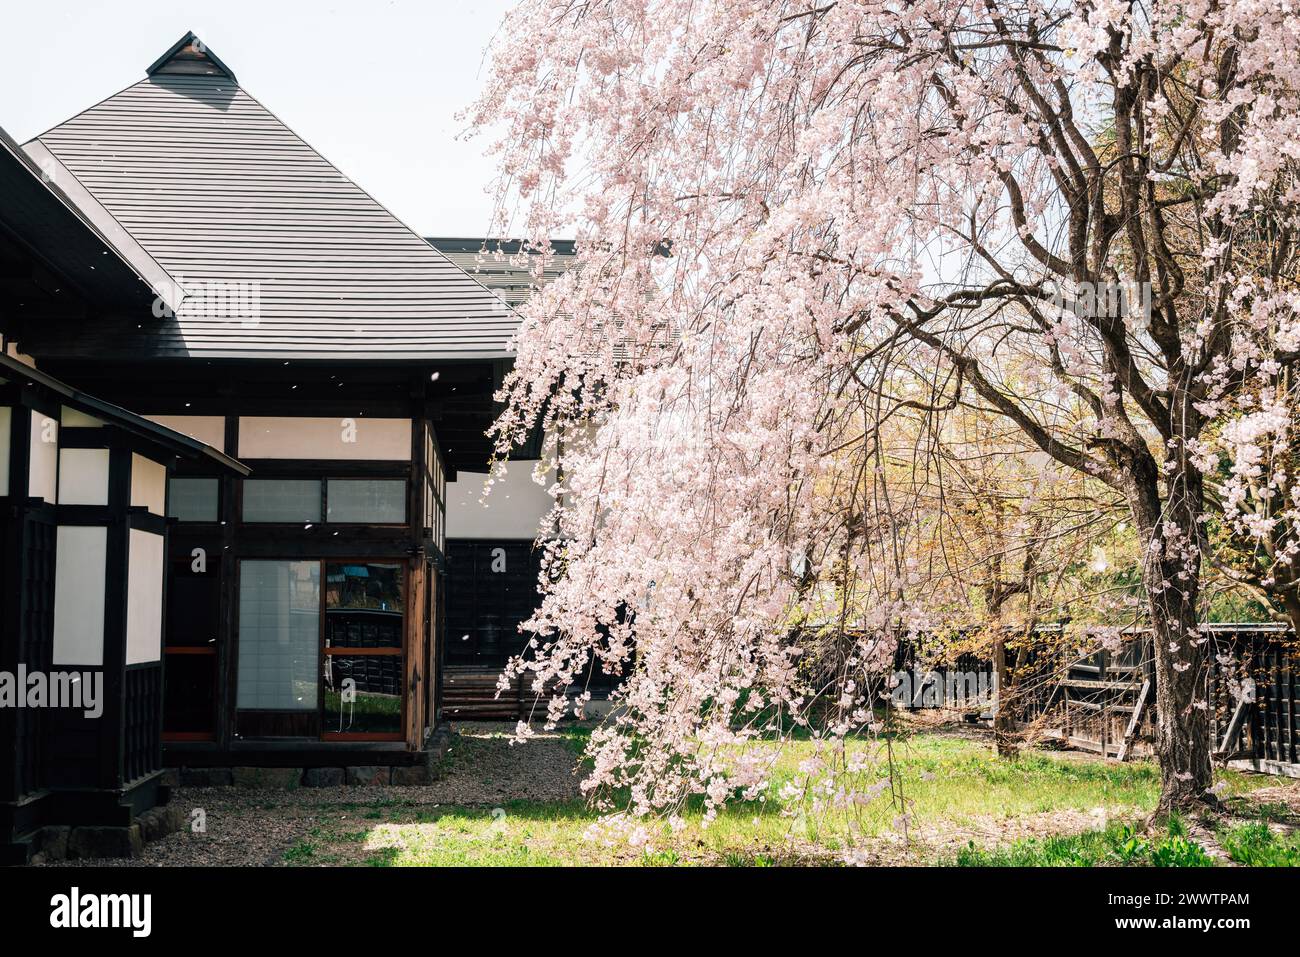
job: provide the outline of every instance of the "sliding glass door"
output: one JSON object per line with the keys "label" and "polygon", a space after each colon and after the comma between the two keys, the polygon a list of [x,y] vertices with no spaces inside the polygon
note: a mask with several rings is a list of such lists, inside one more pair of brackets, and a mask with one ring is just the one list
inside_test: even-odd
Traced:
{"label": "sliding glass door", "polygon": [[361,738],[373,740],[403,739],[403,648],[405,605],[405,580],[403,563],[329,562],[326,566],[325,622],[323,652],[324,662],[323,735],[328,738]]}
{"label": "sliding glass door", "polygon": [[400,561],[241,560],[237,688],[238,725],[244,737],[315,737],[324,739],[402,740],[406,702],[404,688],[405,565]]}
{"label": "sliding glass door", "polygon": [[241,562],[237,706],[240,710],[312,712],[318,709],[317,669],[320,620],[320,562],[311,561],[246,561]]}

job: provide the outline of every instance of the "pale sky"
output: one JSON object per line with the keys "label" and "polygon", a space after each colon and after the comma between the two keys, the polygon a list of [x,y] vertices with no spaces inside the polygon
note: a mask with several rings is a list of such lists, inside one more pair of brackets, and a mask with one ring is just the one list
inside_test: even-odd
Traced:
{"label": "pale sky", "polygon": [[211,0],[56,0],[36,3],[0,0],[0,123],[20,144],[143,78],[147,67],[190,29],[236,74],[240,85],[397,216],[424,235],[475,236],[484,234],[491,206],[485,190],[493,173],[483,156],[486,140],[456,141],[462,128],[453,115],[472,101],[487,71],[483,53],[510,4],[509,0]]}

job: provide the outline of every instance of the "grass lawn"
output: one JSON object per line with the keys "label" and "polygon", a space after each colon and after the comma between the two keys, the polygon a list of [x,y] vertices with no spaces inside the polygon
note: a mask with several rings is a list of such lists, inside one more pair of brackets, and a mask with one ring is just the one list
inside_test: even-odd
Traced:
{"label": "grass lawn", "polygon": [[[711,865],[756,866],[836,862],[849,839],[864,851],[865,862],[976,865],[1191,865],[1212,863],[1181,822],[1172,822],[1169,832],[1143,833],[1142,822],[1156,804],[1160,779],[1155,765],[1142,761],[1120,764],[1069,753],[1029,752],[1014,762],[994,758],[985,740],[920,732],[894,742],[895,771],[901,780],[907,816],[886,794],[854,812],[815,816],[800,812],[803,802],[755,801],[732,806],[706,827],[699,810],[689,810],[677,831],[658,821],[648,824],[649,838],[641,847],[585,836],[598,817],[580,800],[504,800],[495,806],[410,804],[389,798],[320,805],[315,825],[283,853],[284,863],[390,866],[503,865]],[[1220,795],[1245,816],[1219,835],[1232,857],[1249,863],[1300,864],[1300,840],[1260,820],[1270,812],[1252,802],[1251,791],[1264,786],[1276,791],[1279,779],[1223,771]],[[503,737],[458,738],[447,774],[471,773],[481,749],[505,746]],[[778,757],[774,794],[813,750],[811,742],[797,742]],[[578,755],[588,732],[572,727],[562,730],[563,754]],[[870,749],[876,775],[887,773],[879,743],[857,742],[855,748]],[[1294,825],[1292,811],[1284,806],[1272,816]]]}

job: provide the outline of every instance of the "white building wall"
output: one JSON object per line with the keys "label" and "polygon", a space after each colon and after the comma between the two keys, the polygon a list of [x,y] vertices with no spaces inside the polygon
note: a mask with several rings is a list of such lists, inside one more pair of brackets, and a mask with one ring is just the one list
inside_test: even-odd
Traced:
{"label": "white building wall", "polygon": [[103,664],[105,585],[107,549],[107,529],[101,526],[59,526],[56,536],[56,571],[55,584],[53,665],[99,666]]}
{"label": "white building wall", "polygon": [[225,418],[222,416],[178,415],[147,415],[149,420],[172,429],[206,444],[216,449],[224,451]]}
{"label": "white building wall", "polygon": [[131,470],[131,506],[145,506],[151,513],[162,516],[166,513],[167,466],[133,452]]}
{"label": "white building wall", "polygon": [[58,464],[58,423],[56,419],[32,409],[31,414],[30,452],[28,484],[28,495],[52,503],[56,501]]}
{"label": "white building wall", "polygon": [[532,539],[538,536],[542,520],[551,509],[552,501],[545,487],[536,483],[532,477],[535,461],[508,461],[505,477],[497,479],[486,499],[482,502],[486,476],[480,473],[460,472],[456,481],[447,483],[446,538],[507,539]]}
{"label": "white building wall", "polygon": [[126,664],[133,664],[158,661],[161,655],[162,633],[162,606],[164,559],[163,536],[139,529],[129,529],[129,545]]}
{"label": "white building wall", "polygon": [[58,503],[65,505],[94,505],[103,506],[108,504],[110,453],[108,449],[63,448],[59,454],[60,465],[59,476]]}
{"label": "white building wall", "polygon": [[60,413],[61,426],[67,428],[98,428],[104,426],[104,422],[97,418],[72,408],[63,406]]}
{"label": "white building wall", "polygon": [[394,418],[357,417],[240,417],[238,457],[245,458],[366,460],[409,461],[411,457],[412,431],[411,420]]}

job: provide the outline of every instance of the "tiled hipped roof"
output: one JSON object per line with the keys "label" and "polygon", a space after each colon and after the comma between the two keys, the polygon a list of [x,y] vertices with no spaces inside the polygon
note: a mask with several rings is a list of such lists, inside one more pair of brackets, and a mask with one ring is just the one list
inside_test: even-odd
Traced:
{"label": "tiled hipped roof", "polygon": [[185,294],[175,315],[102,324],[69,342],[66,333],[43,344],[45,354],[327,359],[504,357],[518,318],[504,301],[417,235],[321,156],[238,84],[229,70],[190,35],[152,66],[150,76],[38,137],[26,149],[65,172],[179,284]]}

